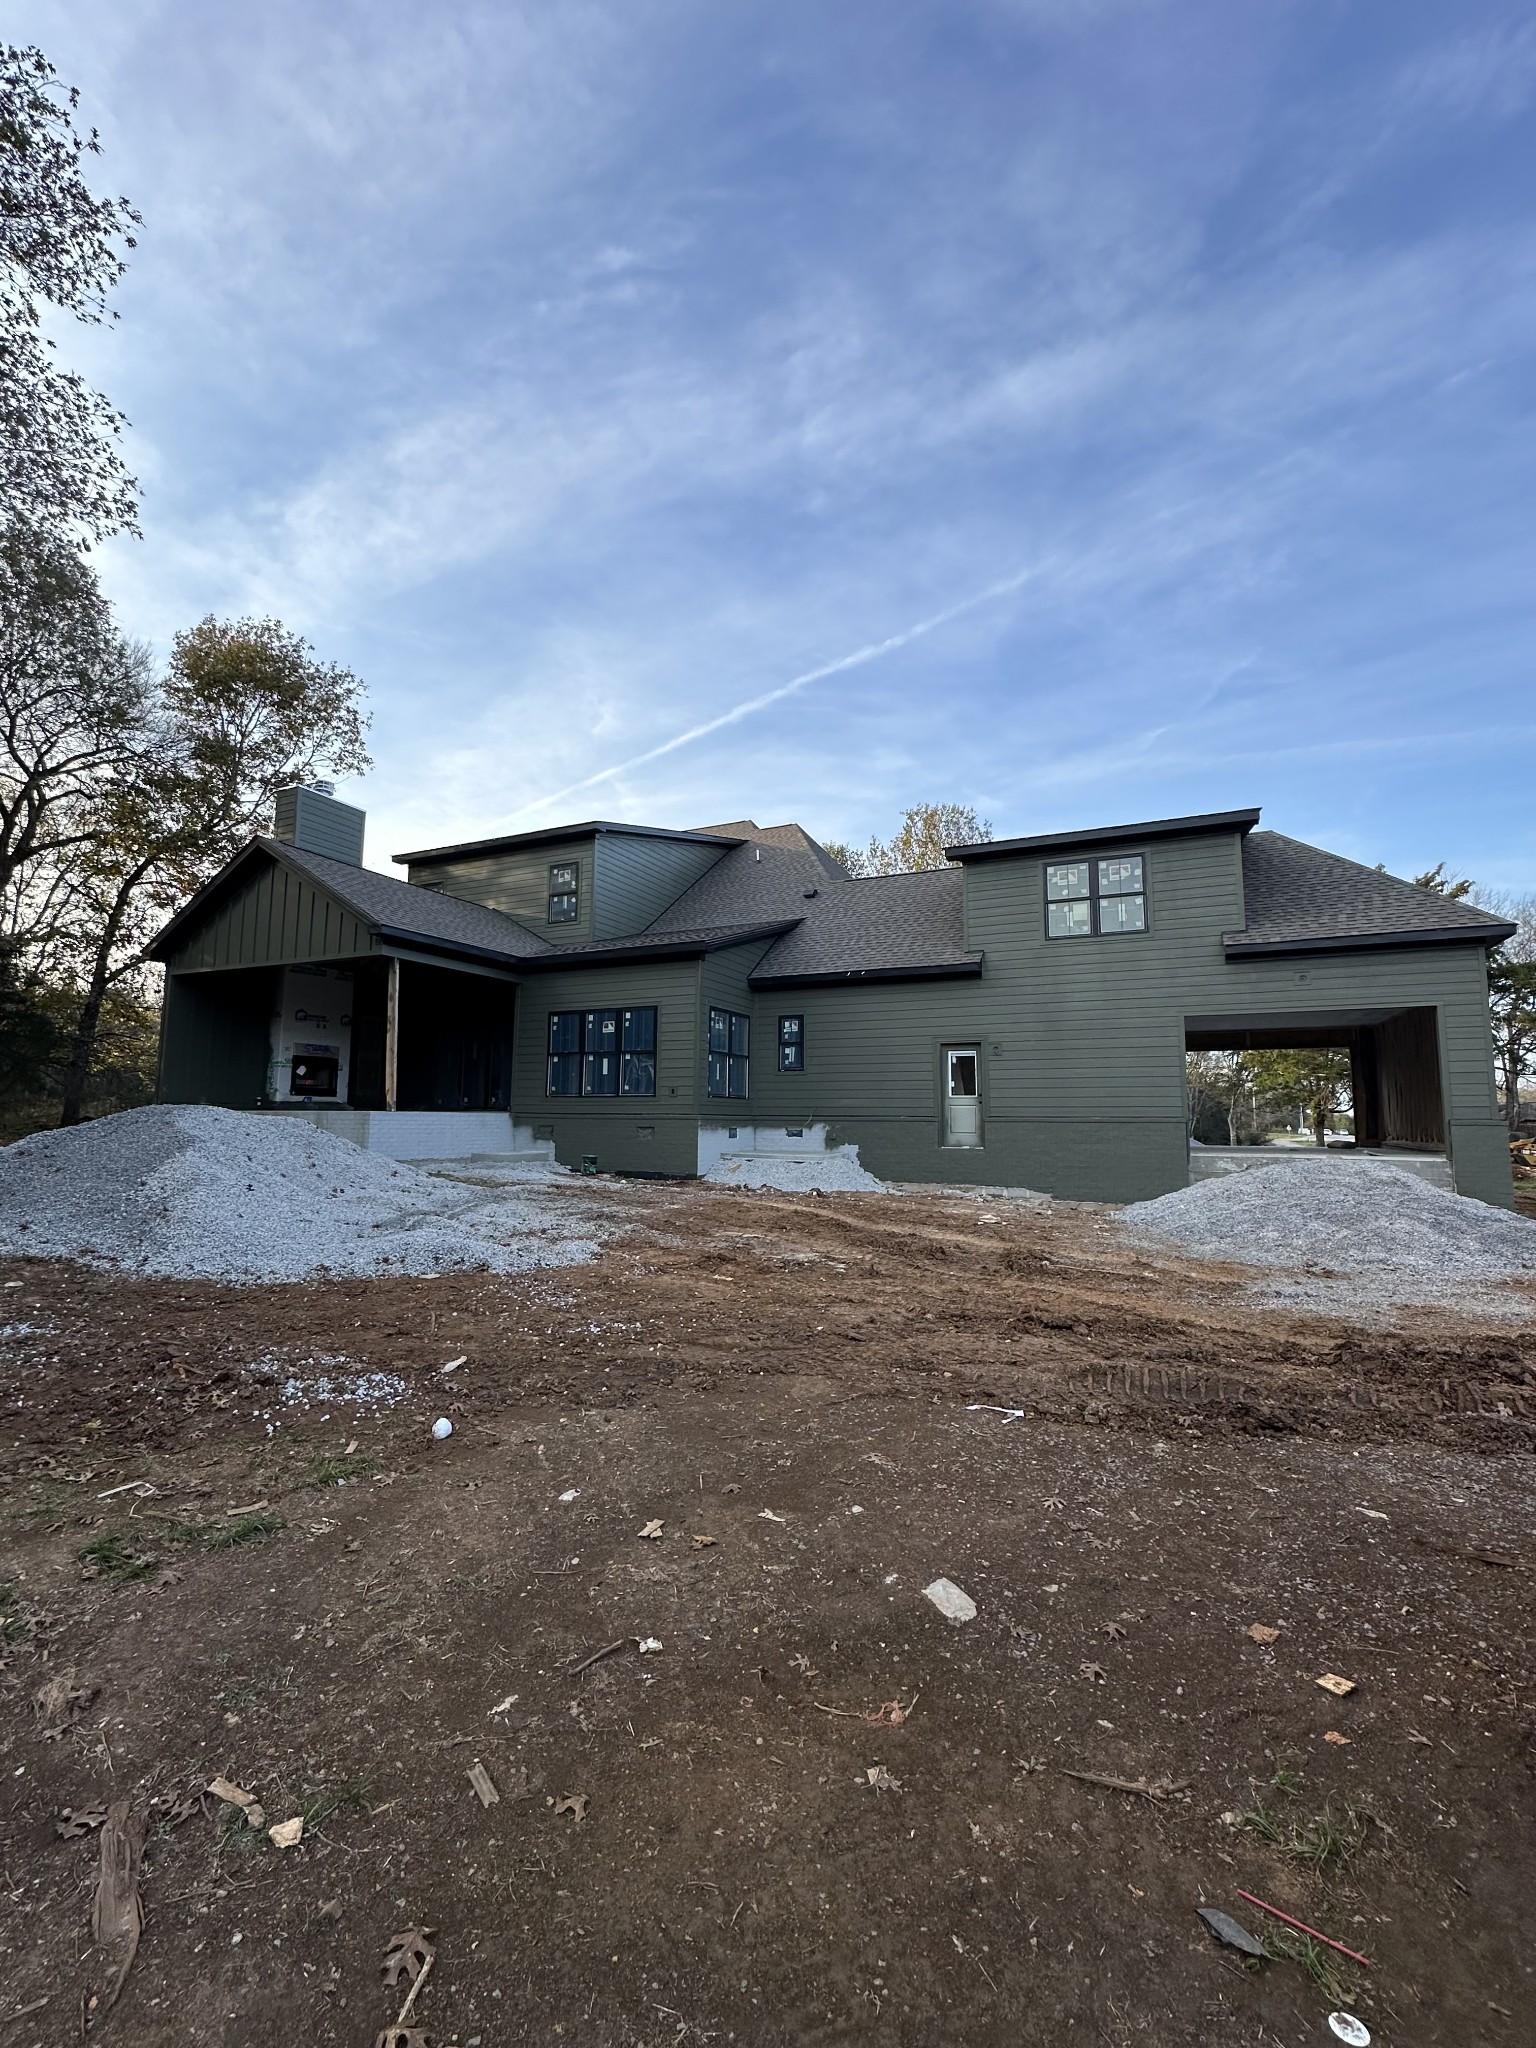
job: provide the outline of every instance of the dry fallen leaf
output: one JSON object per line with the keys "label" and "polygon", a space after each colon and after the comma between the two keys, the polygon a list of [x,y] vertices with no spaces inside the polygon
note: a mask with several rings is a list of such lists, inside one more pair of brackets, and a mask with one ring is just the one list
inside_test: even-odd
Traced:
{"label": "dry fallen leaf", "polygon": [[77,1839],[102,1826],[107,1818],[106,1808],[98,1806],[80,1809],[62,1808],[55,1822],[56,1835],[61,1839]]}
{"label": "dry fallen leaf", "polygon": [[1107,1639],[1113,1641],[1126,1639],[1126,1630],[1117,1621],[1107,1621],[1101,1625],[1100,1631]]}
{"label": "dry fallen leaf", "polygon": [[1331,1673],[1325,1673],[1318,1678],[1315,1683],[1335,1696],[1343,1698],[1357,1689],[1356,1682]]}
{"label": "dry fallen leaf", "polygon": [[382,1967],[384,1982],[391,1987],[397,1987],[403,1982],[414,1982],[434,1958],[436,1927],[414,1926],[399,1931],[391,1937]]}
{"label": "dry fallen leaf", "polygon": [[1337,1746],[1350,1746],[1351,1738],[1334,1729],[1325,1732],[1324,1739],[1327,1743]]}
{"label": "dry fallen leaf", "polygon": [[1249,1638],[1256,1643],[1263,1645],[1272,1644],[1279,1639],[1280,1629],[1259,1623],[1253,1623],[1246,1631]]}
{"label": "dry fallen leaf", "polygon": [[1106,1681],[1107,1674],[1103,1667],[1094,1662],[1083,1662],[1080,1666],[1080,1675],[1091,1683],[1102,1683]]}
{"label": "dry fallen leaf", "polygon": [[704,1534],[694,1534],[691,1539],[694,1546],[700,1548],[716,1547],[717,1539],[710,1535]]}
{"label": "dry fallen leaf", "polygon": [[664,1522],[658,1519],[649,1521],[641,1530],[639,1534],[642,1539],[658,1540],[662,1538],[664,1530]]}
{"label": "dry fallen leaf", "polygon": [[874,1789],[877,1794],[900,1792],[902,1788],[902,1782],[889,1772],[883,1764],[866,1768],[863,1782]]}
{"label": "dry fallen leaf", "polygon": [[426,2030],[414,2026],[386,2026],[375,2037],[374,2048],[432,2048]]}
{"label": "dry fallen leaf", "polygon": [[577,1793],[558,1797],[554,1803],[554,1812],[557,1817],[566,1814],[573,1815],[578,1824],[584,1821],[590,1802],[588,1795]]}
{"label": "dry fallen leaf", "polygon": [[789,1659],[790,1667],[805,1675],[819,1675],[815,1670],[808,1655],[804,1653],[797,1653]]}
{"label": "dry fallen leaf", "polygon": [[99,1686],[80,1687],[75,1684],[73,1671],[67,1671],[48,1680],[33,1696],[34,1712],[48,1740],[56,1739],[81,1717],[99,1692]]}

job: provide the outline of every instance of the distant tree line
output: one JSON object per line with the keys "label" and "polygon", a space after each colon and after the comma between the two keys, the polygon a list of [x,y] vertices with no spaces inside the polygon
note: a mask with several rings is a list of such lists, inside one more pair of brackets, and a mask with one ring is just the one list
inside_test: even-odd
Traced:
{"label": "distant tree line", "polygon": [[853,877],[864,877],[933,870],[948,865],[946,848],[992,840],[992,827],[969,806],[944,803],[920,803],[906,808],[900,825],[888,842],[872,836],[863,849],[837,840],[824,842],[826,848]]}
{"label": "distant tree line", "polygon": [[62,87],[41,51],[0,45],[0,1135],[143,1101],[155,1086],[156,989],[142,949],[173,909],[269,820],[275,790],[323,771],[350,775],[368,766],[361,684],[274,619],[204,620],[176,636],[167,662],[120,631],[90,559],[92,546],[137,527],[138,488],[121,458],[122,415],[62,364],[42,325],[47,308],[100,323],[141,221],[127,201],[93,196],[83,175],[100,142],[77,125],[78,94]]}

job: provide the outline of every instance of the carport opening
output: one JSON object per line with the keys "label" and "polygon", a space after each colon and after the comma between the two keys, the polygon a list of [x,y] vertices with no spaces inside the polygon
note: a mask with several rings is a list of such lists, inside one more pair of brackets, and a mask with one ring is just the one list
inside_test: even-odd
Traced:
{"label": "carport opening", "polygon": [[1186,1058],[1191,1141],[1202,1148],[1323,1142],[1331,1149],[1379,1152],[1444,1152],[1446,1143],[1436,1015],[1432,1007],[1387,1011],[1315,1013],[1303,1016],[1187,1017]]}

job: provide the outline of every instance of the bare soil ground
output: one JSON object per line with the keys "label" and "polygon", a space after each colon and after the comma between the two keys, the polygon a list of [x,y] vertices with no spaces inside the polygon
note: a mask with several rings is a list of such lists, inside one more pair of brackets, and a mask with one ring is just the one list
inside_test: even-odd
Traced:
{"label": "bare soil ground", "polygon": [[[0,1908],[7,1921],[0,2027],[8,2044],[370,2044],[400,2008],[379,1967],[397,1929],[435,1928],[437,1959],[409,2019],[435,2043],[1137,2043],[1327,2043],[1331,2008],[1357,2011],[1381,2044],[1536,2040],[1529,1912],[1536,1882],[1532,1642],[1536,1330],[1413,1313],[1399,1330],[1360,1330],[1247,1305],[1235,1270],[1129,1252],[1105,1211],[930,1196],[812,1198],[614,1184],[597,1195],[626,1228],[595,1266],[556,1273],[246,1289],[127,1281],[56,1265],[1,1268],[5,1617],[0,1688]],[[146,1814],[142,1938],[117,2005],[107,2003],[123,1949],[91,1938],[103,1806]],[[218,1773],[259,1795],[268,1823],[306,1816],[302,1843],[283,1851],[202,1789]],[[1230,1911],[1274,1951],[1262,1964],[1217,1946],[1194,1912],[1201,1902]],[[1368,1968],[1294,1936],[1235,1895],[1243,1887],[1371,1959]],[[952,1626],[921,1595],[943,1573],[973,1596],[977,1618]],[[483,1808],[466,1775],[479,1763],[501,1796]]]}

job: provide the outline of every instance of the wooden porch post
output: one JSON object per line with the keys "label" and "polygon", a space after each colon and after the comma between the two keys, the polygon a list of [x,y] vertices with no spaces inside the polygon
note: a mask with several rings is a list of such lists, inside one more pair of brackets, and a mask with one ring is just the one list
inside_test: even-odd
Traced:
{"label": "wooden porch post", "polygon": [[401,963],[398,957],[390,956],[388,966],[385,1043],[384,1054],[384,1090],[387,1111],[396,1111],[398,1107],[398,1050],[400,1007],[400,979]]}

